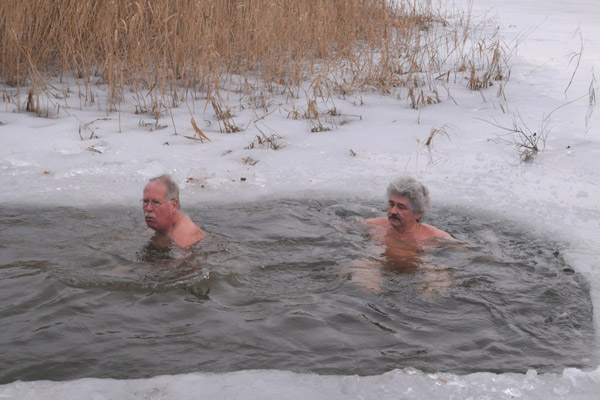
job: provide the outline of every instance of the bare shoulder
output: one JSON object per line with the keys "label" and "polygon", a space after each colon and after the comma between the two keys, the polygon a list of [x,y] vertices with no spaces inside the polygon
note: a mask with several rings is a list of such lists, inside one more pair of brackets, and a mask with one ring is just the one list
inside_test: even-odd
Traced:
{"label": "bare shoulder", "polygon": [[452,239],[452,236],[446,232],[442,230],[431,225],[425,224],[421,224],[424,233],[425,239]]}
{"label": "bare shoulder", "polygon": [[365,222],[366,226],[371,234],[378,236],[385,235],[389,228],[390,228],[390,224],[388,218],[382,217],[378,217],[380,218],[376,218],[366,219]]}
{"label": "bare shoulder", "polygon": [[188,247],[196,243],[205,237],[204,231],[185,214],[182,212],[178,222],[172,238],[178,246],[183,247]]}
{"label": "bare shoulder", "polygon": [[369,224],[367,225],[378,226],[389,226],[389,222],[388,218],[384,217],[379,217],[377,218],[370,218],[365,220],[365,223]]}
{"label": "bare shoulder", "polygon": [[186,215],[185,214],[185,219],[181,222],[183,222],[182,230],[185,234],[198,238],[198,240],[202,239],[205,235],[201,228]]}

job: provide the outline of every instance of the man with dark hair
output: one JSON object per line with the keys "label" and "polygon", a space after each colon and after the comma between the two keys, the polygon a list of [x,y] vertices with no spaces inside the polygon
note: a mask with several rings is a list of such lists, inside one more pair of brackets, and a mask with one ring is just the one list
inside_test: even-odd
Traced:
{"label": "man with dark hair", "polygon": [[142,202],[144,215],[147,226],[156,231],[160,239],[169,239],[178,246],[184,248],[194,245],[206,235],[189,217],[180,210],[179,193],[178,185],[173,181],[169,175],[162,175],[151,179],[144,189]]}

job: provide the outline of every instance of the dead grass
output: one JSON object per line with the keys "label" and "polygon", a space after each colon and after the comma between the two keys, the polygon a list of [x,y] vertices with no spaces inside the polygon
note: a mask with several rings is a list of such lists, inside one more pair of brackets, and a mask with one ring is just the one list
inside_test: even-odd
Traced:
{"label": "dead grass", "polygon": [[448,132],[448,126],[446,125],[441,126],[443,127],[437,128],[432,128],[429,135],[426,140],[425,139],[424,145],[430,148],[432,147],[433,143],[435,137],[444,136],[448,138],[450,137],[449,133]]}
{"label": "dead grass", "polygon": [[495,122],[492,123],[495,127],[500,129],[503,132],[497,134],[497,141],[513,146],[516,150],[522,162],[532,162],[535,156],[544,150],[546,141],[550,132],[550,118],[552,113],[542,119],[537,130],[530,129],[527,124],[519,114],[513,115],[512,126],[505,126]]}
{"label": "dead grass", "polygon": [[234,121],[230,104],[222,99],[222,90],[235,92],[252,103],[254,108],[269,108],[271,96],[286,95],[290,102],[305,96],[307,106],[302,116],[311,120],[310,129],[319,131],[331,128],[332,124],[321,121],[319,109],[327,108],[331,98],[369,90],[395,93],[415,109],[442,101],[448,82],[466,82],[470,89],[481,90],[506,77],[509,52],[495,34],[480,36],[466,14],[450,15],[446,8],[435,9],[432,0],[403,1],[394,5],[387,0],[226,0],[204,1],[172,0],[43,0],[37,1],[3,0],[0,4],[0,78],[5,84],[28,88],[25,110],[43,114],[39,94],[51,91],[46,84],[50,76],[65,79],[72,74],[77,78],[78,95],[86,105],[95,102],[94,85],[106,85],[108,96],[106,111],[119,111],[118,105],[130,91],[135,99],[137,113],[152,113],[157,122],[189,97],[206,99],[212,106],[224,132],[240,131]]}
{"label": "dead grass", "polygon": [[231,109],[227,105],[224,101],[214,96],[211,100],[212,107],[219,122],[220,129],[222,133],[232,133],[240,131],[240,130],[235,123]]}
{"label": "dead grass", "polygon": [[245,147],[245,149],[253,149],[257,148],[277,150],[286,146],[282,141],[282,137],[275,133],[268,135],[263,132],[259,130],[260,134],[256,135],[256,136],[252,143]]}
{"label": "dead grass", "polygon": [[588,133],[591,127],[590,122],[592,116],[597,102],[596,97],[596,88],[597,84],[596,79],[594,74],[592,72],[592,78],[589,87],[588,92],[588,96],[589,102],[588,109],[586,113],[585,123],[586,129],[586,133]]}

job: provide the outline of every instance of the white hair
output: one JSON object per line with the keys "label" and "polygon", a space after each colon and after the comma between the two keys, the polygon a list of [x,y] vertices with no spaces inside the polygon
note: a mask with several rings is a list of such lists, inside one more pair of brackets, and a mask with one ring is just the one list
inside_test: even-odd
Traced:
{"label": "white hair", "polygon": [[390,183],[387,188],[387,194],[388,200],[393,195],[400,196],[408,198],[413,212],[423,214],[429,209],[430,205],[429,191],[426,186],[425,186],[414,178],[407,176],[404,176],[397,178]]}
{"label": "white hair", "polygon": [[162,184],[166,187],[167,191],[166,196],[167,200],[177,200],[178,209],[180,208],[179,193],[179,188],[176,182],[168,174],[164,174],[150,179],[149,182],[157,182]]}

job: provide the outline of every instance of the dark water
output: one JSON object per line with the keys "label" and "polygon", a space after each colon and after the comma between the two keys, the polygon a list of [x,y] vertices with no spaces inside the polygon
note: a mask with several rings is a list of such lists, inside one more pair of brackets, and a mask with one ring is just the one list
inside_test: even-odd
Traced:
{"label": "dark water", "polygon": [[[566,367],[596,367],[595,344],[589,288],[582,276],[574,272],[561,258],[562,245],[530,236],[525,229],[493,217],[471,215],[465,210],[439,209],[427,219],[464,242],[467,246],[444,246],[423,253],[424,264],[445,267],[432,272],[427,266],[401,272],[379,268],[380,288],[372,291],[363,289],[353,267],[359,259],[385,265],[358,220],[384,214],[380,202],[282,200],[185,210],[211,234],[194,251],[158,251],[147,246],[152,232],[145,227],[139,209],[0,209],[0,384],[18,380],[67,380],[85,377],[135,378],[197,371],[218,372],[248,369],[278,369],[325,374],[380,374],[395,368],[414,367],[428,372],[445,371],[461,374],[479,371],[524,372],[533,367],[539,372],[560,372]],[[431,293],[423,289],[440,276],[453,278],[442,289]]]}

